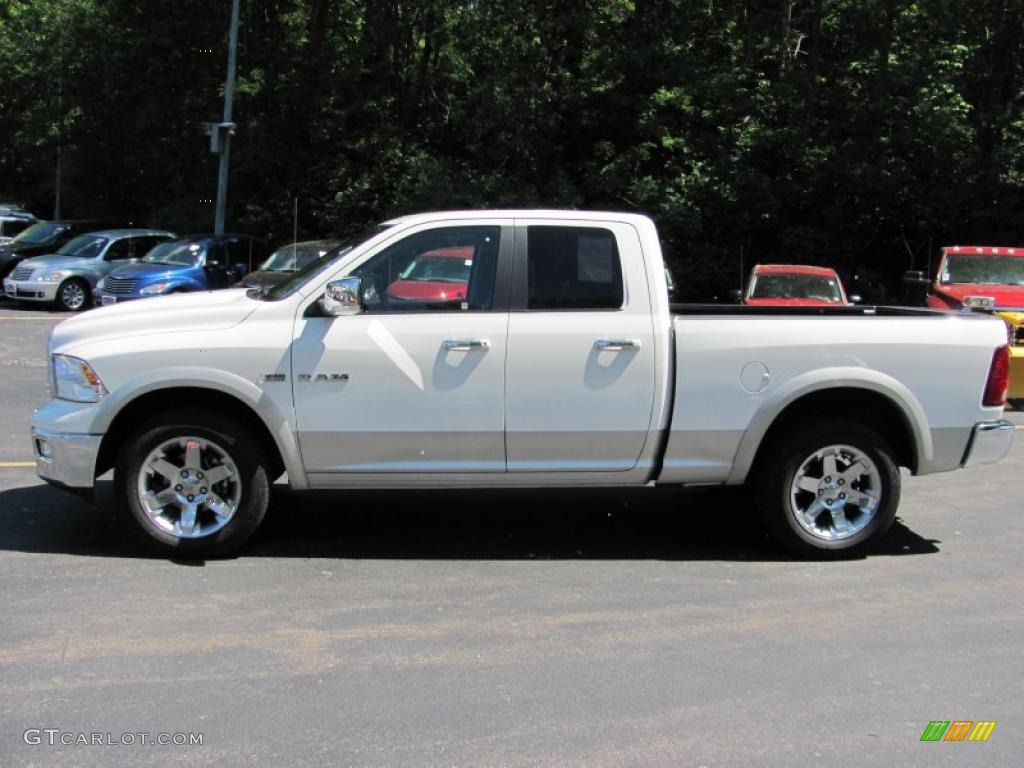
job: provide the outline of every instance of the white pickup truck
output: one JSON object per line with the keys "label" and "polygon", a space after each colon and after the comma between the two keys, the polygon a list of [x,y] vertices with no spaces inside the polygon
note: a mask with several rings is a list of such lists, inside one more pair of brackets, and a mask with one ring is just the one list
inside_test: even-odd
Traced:
{"label": "white pickup truck", "polygon": [[865,550],[888,530],[899,502],[901,466],[921,475],[1000,460],[1010,448],[1013,426],[1001,418],[1007,383],[1007,328],[1001,320],[973,314],[890,308],[770,308],[727,306],[670,306],[661,247],[653,221],[640,215],[573,211],[511,210],[432,213],[400,217],[348,243],[272,288],[175,295],[94,310],[57,325],[49,344],[53,399],[34,413],[32,432],[38,475],[55,485],[87,491],[111,467],[123,516],[142,537],[166,553],[210,555],[240,547],[265,517],[271,483],[285,472],[292,488],[545,486],[749,484],[764,522],[779,542],[802,555],[847,555]]}

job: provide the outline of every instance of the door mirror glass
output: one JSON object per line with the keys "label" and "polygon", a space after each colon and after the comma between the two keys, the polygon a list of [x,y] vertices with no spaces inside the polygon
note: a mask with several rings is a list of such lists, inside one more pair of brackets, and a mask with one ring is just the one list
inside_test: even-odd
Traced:
{"label": "door mirror glass", "polygon": [[361,298],[361,278],[349,276],[327,283],[325,294],[319,301],[321,309],[327,316],[346,316],[358,314],[365,310]]}
{"label": "door mirror glass", "polygon": [[926,285],[930,282],[924,271],[914,270],[905,272],[902,279],[904,283],[911,285]]}

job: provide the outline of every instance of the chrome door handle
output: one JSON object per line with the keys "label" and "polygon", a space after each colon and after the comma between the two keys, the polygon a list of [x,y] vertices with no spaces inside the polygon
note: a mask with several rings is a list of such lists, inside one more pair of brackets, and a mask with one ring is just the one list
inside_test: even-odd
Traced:
{"label": "chrome door handle", "polygon": [[641,341],[636,339],[599,339],[594,342],[594,346],[599,350],[608,351],[618,351],[626,349],[639,349],[641,346]]}
{"label": "chrome door handle", "polygon": [[443,348],[450,351],[469,351],[475,349],[488,349],[490,346],[490,341],[486,339],[450,339],[443,342]]}

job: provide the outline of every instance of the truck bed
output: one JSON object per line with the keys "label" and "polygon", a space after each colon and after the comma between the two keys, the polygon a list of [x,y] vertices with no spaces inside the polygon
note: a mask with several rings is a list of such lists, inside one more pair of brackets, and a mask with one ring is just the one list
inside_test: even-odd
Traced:
{"label": "truck bed", "polygon": [[986,314],[888,306],[785,307],[672,303],[671,307],[675,371],[669,433],[659,482],[738,484],[744,482],[765,431],[788,406],[819,391],[831,390],[834,396],[822,417],[863,419],[866,395],[873,404],[868,410],[891,409],[914,431],[912,472],[922,474],[959,468],[974,424],[999,416],[999,409],[987,409],[980,404],[995,346],[1005,342],[1005,328]]}

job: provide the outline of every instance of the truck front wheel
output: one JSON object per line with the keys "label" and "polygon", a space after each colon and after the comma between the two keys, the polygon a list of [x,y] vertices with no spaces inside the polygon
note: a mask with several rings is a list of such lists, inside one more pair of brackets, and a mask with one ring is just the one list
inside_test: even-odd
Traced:
{"label": "truck front wheel", "polygon": [[848,557],[863,554],[885,535],[894,520],[900,496],[900,476],[891,449],[883,438],[872,430],[851,422],[831,421],[804,429],[777,445],[754,479],[754,491],[762,521],[776,540],[796,555],[818,557]]}
{"label": "truck front wheel", "polygon": [[131,529],[147,544],[166,555],[205,556],[224,554],[240,547],[261,523],[269,502],[269,480],[266,461],[255,438],[238,423],[215,412],[198,409],[181,409],[158,414],[139,427],[121,446],[114,471],[119,510]]}

